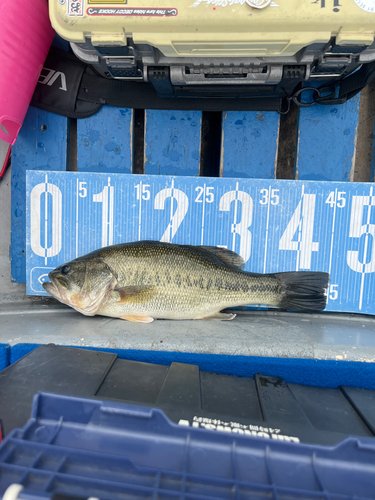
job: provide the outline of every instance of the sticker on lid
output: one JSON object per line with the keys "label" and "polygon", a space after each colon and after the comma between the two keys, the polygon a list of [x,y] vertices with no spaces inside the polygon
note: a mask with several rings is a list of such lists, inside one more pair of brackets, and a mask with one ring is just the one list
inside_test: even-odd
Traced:
{"label": "sticker on lid", "polygon": [[67,14],[71,17],[81,16],[82,17],[83,16],[84,4],[83,0],[68,0]]}
{"label": "sticker on lid", "polygon": [[98,8],[94,7],[87,9],[87,14],[91,16],[142,16],[165,17],[173,17],[177,16],[178,12],[176,8],[115,8]]}
{"label": "sticker on lid", "polygon": [[375,13],[375,0],[354,0],[357,5],[363,10],[367,12],[374,13]]}
{"label": "sticker on lid", "polygon": [[255,9],[261,9],[266,7],[269,5],[272,7],[280,7],[277,3],[271,0],[195,0],[193,4],[190,5],[190,7],[197,7],[203,4],[209,5],[213,5],[213,9],[216,10],[216,7],[220,6],[221,7],[230,7],[236,5],[242,5],[247,4],[251,7]]}
{"label": "sticker on lid", "polygon": [[127,0],[88,0],[87,4],[127,4]]}

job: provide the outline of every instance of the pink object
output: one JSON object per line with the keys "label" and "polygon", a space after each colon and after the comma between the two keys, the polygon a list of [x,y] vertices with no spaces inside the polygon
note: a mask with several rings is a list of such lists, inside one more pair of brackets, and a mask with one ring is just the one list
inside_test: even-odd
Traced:
{"label": "pink object", "polygon": [[55,33],[49,20],[47,0],[0,0],[0,139],[10,144],[14,144],[24,119],[36,85],[39,75],[53,39]]}

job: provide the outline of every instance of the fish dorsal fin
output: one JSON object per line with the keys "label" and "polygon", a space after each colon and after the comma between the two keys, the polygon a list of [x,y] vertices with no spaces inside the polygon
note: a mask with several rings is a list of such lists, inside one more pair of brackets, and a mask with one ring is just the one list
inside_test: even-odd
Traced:
{"label": "fish dorsal fin", "polygon": [[149,292],[152,292],[153,287],[145,285],[141,285],[139,286],[129,286],[121,287],[117,286],[112,292],[118,296],[118,302],[124,303],[129,302],[136,296],[140,299],[140,295],[145,295],[145,300],[149,298]]}
{"label": "fish dorsal fin", "polygon": [[223,262],[226,266],[231,268],[236,269],[244,270],[246,264],[243,258],[238,254],[231,250],[224,248],[212,246],[203,246],[200,248],[207,250],[213,254]]}

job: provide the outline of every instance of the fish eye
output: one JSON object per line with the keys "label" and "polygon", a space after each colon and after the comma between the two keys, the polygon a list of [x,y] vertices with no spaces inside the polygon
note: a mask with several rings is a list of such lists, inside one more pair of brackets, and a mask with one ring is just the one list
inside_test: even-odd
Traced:
{"label": "fish eye", "polygon": [[67,275],[70,271],[71,269],[69,265],[65,265],[61,268],[61,272],[63,275]]}

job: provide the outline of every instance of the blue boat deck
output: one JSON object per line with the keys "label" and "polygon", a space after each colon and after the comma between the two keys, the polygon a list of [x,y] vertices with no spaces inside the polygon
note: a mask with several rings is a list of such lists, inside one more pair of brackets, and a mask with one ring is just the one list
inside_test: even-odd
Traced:
{"label": "blue boat deck", "polygon": [[[205,175],[235,178],[282,179],[352,182],[358,179],[369,181],[374,179],[374,171],[364,173],[363,154],[358,158],[357,151],[360,95],[344,104],[336,106],[316,106],[294,110],[297,123],[294,129],[276,112],[238,112],[214,113],[146,110],[142,111],[104,106],[97,114],[87,119],[73,120],[30,107],[21,132],[13,149],[12,164],[12,275],[15,282],[25,283],[25,239],[26,223],[25,174],[27,170],[92,172],[109,173],[129,173],[176,176],[194,176]],[[134,123],[136,114],[140,123]],[[293,132],[296,140],[293,149]],[[217,130],[220,124],[219,141]],[[289,155],[284,153],[289,147]]]}

